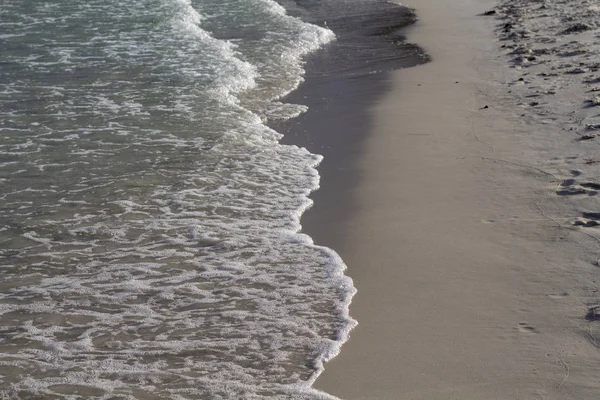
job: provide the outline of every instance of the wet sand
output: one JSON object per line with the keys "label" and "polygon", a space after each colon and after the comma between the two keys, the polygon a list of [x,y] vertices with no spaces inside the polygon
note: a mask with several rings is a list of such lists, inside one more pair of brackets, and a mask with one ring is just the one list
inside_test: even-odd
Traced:
{"label": "wet sand", "polygon": [[591,250],[598,242],[585,232],[570,229],[563,221],[573,216],[555,193],[567,178],[544,168],[557,143],[540,139],[544,126],[522,118],[523,109],[511,103],[506,84],[513,78],[500,52],[494,30],[499,21],[479,14],[494,7],[495,1],[458,0],[453,2],[411,0],[421,21],[407,31],[408,39],[424,47],[433,58],[431,63],[394,72],[389,77],[392,90],[368,108],[369,128],[351,168],[352,184],[344,186],[351,211],[342,219],[344,204],[321,199],[302,223],[317,242],[334,248],[343,258],[358,290],[351,306],[351,315],[360,322],[338,356],[329,362],[314,386],[343,399],[556,399],[561,398],[593,399],[600,393],[599,362],[594,322],[585,319],[589,304],[594,301],[597,271]]}

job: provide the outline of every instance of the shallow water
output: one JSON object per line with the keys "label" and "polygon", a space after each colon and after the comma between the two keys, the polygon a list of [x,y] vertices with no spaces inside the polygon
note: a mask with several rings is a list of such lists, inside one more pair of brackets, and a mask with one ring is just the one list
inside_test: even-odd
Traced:
{"label": "shallow water", "polygon": [[348,305],[355,288],[343,273],[345,265],[333,250],[314,245],[310,237],[300,233],[299,217],[311,204],[308,194],[318,188],[319,178],[316,168],[322,157],[295,146],[279,144],[280,134],[265,125],[268,120],[287,119],[302,113],[307,107],[277,101],[302,83],[303,57],[336,39],[331,29],[306,22],[308,12],[284,3],[290,12],[274,1],[151,0],[70,2],[63,0],[45,2],[6,0],[0,10],[0,258],[2,277],[0,296],[0,398],[208,399],[281,397],[314,398],[326,397],[309,389],[325,361],[335,355],[355,322],[348,316]]}

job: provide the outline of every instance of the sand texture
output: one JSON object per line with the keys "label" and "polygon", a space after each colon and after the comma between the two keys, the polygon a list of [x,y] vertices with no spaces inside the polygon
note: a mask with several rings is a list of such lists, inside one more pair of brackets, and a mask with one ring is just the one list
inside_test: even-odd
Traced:
{"label": "sand texture", "polygon": [[[346,400],[371,399],[598,399],[600,392],[598,341],[600,333],[594,307],[598,301],[598,236],[600,176],[595,136],[582,140],[581,135],[595,134],[596,114],[592,85],[596,75],[593,63],[598,32],[591,22],[571,19],[571,24],[552,25],[570,12],[580,13],[582,9],[556,1],[541,12],[544,2],[510,1],[470,0],[410,0],[421,21],[407,31],[408,39],[426,48],[433,62],[393,73],[393,90],[368,111],[374,120],[355,168],[358,182],[351,194],[354,211],[336,248],[348,266],[358,291],[351,306],[351,315],[360,322],[338,356],[329,363],[315,387]],[[559,34],[577,23],[589,23],[589,29]],[[539,58],[523,61],[521,51]],[[593,1],[578,1],[593,11]],[[481,15],[487,10],[496,10],[494,15]],[[542,43],[543,36],[557,41]],[[586,70],[576,73],[569,68]]]}

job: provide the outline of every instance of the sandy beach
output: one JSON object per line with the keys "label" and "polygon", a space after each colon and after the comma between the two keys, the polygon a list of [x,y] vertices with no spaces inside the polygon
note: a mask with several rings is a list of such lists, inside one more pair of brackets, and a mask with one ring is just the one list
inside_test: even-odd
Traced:
{"label": "sandy beach", "polygon": [[[559,193],[574,186],[578,176],[590,176],[584,152],[565,134],[563,120],[531,111],[517,101],[511,86],[522,74],[521,68],[510,68],[495,31],[503,21],[481,14],[497,6],[495,1],[461,1],[413,0],[408,5],[415,8],[420,21],[406,31],[408,40],[423,47],[433,57],[429,64],[395,71],[390,77],[392,90],[368,109],[370,125],[352,167],[353,184],[347,198],[352,211],[340,217],[339,206],[318,204],[302,223],[318,243],[325,241],[342,256],[358,291],[351,305],[351,315],[360,322],[338,356],[327,364],[315,387],[344,399],[595,399],[600,393],[599,362],[594,321],[588,311],[597,300],[597,238],[588,224],[596,200],[593,193],[581,192],[583,204]],[[329,229],[315,234],[325,224]]]}
{"label": "sandy beach", "polygon": [[119,399],[304,400],[600,400],[600,0],[270,0],[0,1],[0,400]]}

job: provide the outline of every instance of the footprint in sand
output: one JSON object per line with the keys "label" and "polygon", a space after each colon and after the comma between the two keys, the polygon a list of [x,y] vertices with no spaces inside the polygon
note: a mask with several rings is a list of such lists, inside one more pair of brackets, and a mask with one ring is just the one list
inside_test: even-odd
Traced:
{"label": "footprint in sand", "polygon": [[580,176],[582,173],[582,171],[574,169],[569,172],[575,177]]}
{"label": "footprint in sand", "polygon": [[582,218],[579,218],[573,222],[574,227],[575,226],[588,227],[596,227],[600,225],[600,213],[596,212],[582,212]]}
{"label": "footprint in sand", "polygon": [[560,185],[560,189],[556,190],[556,194],[562,196],[585,195],[592,196],[596,196],[600,190],[600,184],[592,182],[579,183],[574,179],[565,179]]}
{"label": "footprint in sand", "polygon": [[594,306],[589,308],[587,313],[585,317],[585,319],[591,322],[599,321],[600,319],[600,306]]}
{"label": "footprint in sand", "polygon": [[517,327],[518,331],[522,333],[527,333],[531,334],[538,333],[540,332],[534,327],[524,322],[522,322],[517,325]]}
{"label": "footprint in sand", "polygon": [[587,183],[583,183],[579,186],[581,186],[588,189],[596,190],[600,190],[600,184],[596,183],[593,183],[589,182]]}
{"label": "footprint in sand", "polygon": [[548,295],[550,298],[559,300],[569,296],[569,293],[565,292],[561,292],[563,293],[553,294]]}

